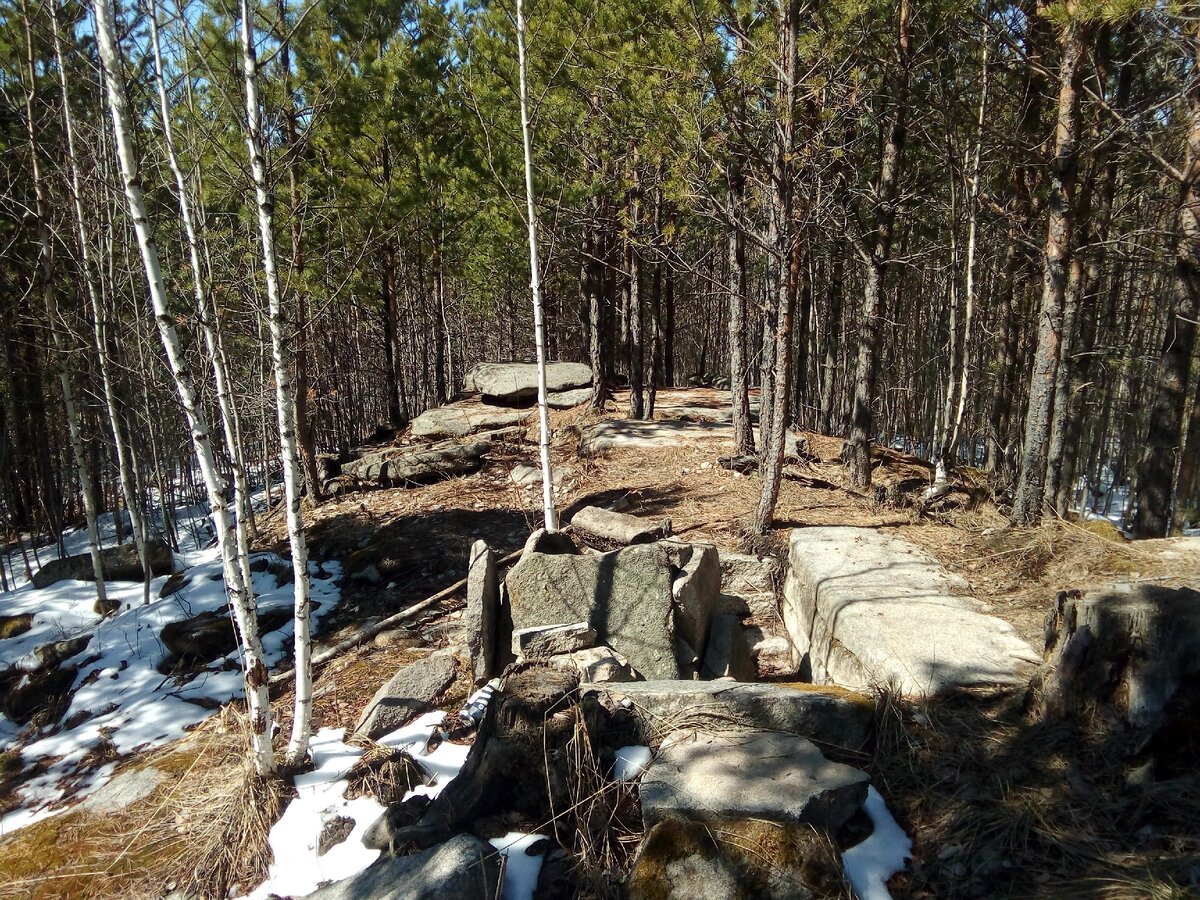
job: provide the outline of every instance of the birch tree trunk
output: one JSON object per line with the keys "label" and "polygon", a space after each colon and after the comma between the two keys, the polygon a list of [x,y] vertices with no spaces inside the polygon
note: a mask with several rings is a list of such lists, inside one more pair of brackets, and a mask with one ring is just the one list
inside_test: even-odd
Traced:
{"label": "birch tree trunk", "polygon": [[54,346],[55,362],[62,391],[69,438],[84,506],[89,549],[95,582],[98,608],[105,611],[108,603],[101,556],[93,478],[85,456],[78,413],[67,361],[68,349],[60,323],[60,317],[53,277],[53,242],[49,222],[49,208],[41,166],[35,119],[38,91],[32,28],[26,2],[22,0],[21,9],[26,41],[26,72],[29,82],[25,95],[26,129],[29,143],[35,200],[39,249],[36,279],[41,289],[47,317],[47,326]]}
{"label": "birch tree trunk", "polygon": [[263,147],[257,64],[255,57],[253,15],[249,0],[241,0],[241,43],[246,102],[246,139],[255,191],[267,297],[276,391],[276,403],[286,504],[286,518],[294,575],[295,601],[295,659],[296,683],[293,728],[288,750],[289,762],[294,765],[306,759],[311,728],[312,687],[311,672],[311,590],[308,569],[308,554],[301,508],[299,447],[297,438],[295,397],[291,376],[291,349],[288,343],[288,326],[283,312],[276,260],[272,199]]}
{"label": "birch tree trunk", "polygon": [[225,440],[229,453],[235,488],[235,518],[238,562],[244,584],[251,585],[249,524],[250,520],[250,495],[243,457],[236,432],[232,395],[222,347],[216,333],[217,312],[206,287],[200,252],[200,243],[194,217],[189,189],[176,152],[164,71],[157,18],[157,2],[150,0],[150,26],[163,135],[169,166],[174,177],[189,255],[196,311],[211,364]]}
{"label": "birch tree trunk", "polygon": [[539,446],[543,488],[543,508],[545,529],[552,531],[557,530],[557,517],[554,503],[552,474],[549,444],[549,431],[546,379],[546,359],[542,302],[540,287],[537,230],[537,219],[533,181],[532,138],[529,120],[527,58],[525,41],[527,25],[521,0],[516,0],[516,28],[519,69],[519,97],[523,143],[530,265],[530,283],[534,314],[535,344],[538,372]]}
{"label": "birch tree trunk", "polygon": [[102,299],[96,280],[97,271],[91,253],[91,241],[81,195],[81,185],[75,139],[74,119],[69,100],[69,83],[61,41],[56,0],[49,3],[52,25],[52,34],[62,96],[62,116],[67,145],[67,162],[80,255],[79,265],[93,315],[93,335],[109,424],[113,434],[119,481],[143,575],[143,604],[148,606],[151,575],[147,547],[149,534],[132,468],[131,453],[112,379],[113,364],[109,352]]}
{"label": "birch tree trunk", "polygon": [[139,166],[134,149],[114,13],[110,0],[93,0],[97,47],[104,73],[107,97],[124,192],[134,228],[159,335],[191,434],[192,443],[212,512],[218,545],[221,552],[225,584],[241,635],[247,700],[251,718],[251,739],[256,770],[263,775],[275,772],[275,760],[271,742],[271,715],[267,686],[268,677],[250,585],[245,582],[238,564],[235,529],[225,498],[225,486],[216,466],[208,425],[185,362],[160,265],[157,248],[142,194]]}

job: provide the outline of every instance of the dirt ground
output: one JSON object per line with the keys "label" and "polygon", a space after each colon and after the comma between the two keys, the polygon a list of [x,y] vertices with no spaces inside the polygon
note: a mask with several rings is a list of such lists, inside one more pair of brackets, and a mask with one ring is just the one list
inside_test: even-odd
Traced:
{"label": "dirt ground", "polygon": [[[1043,727],[1031,717],[1028,691],[955,696],[917,705],[880,697],[879,734],[873,758],[863,762],[914,842],[914,865],[892,884],[894,897],[1196,896],[1187,879],[1200,877],[1200,795],[1194,770],[1142,793],[1129,791],[1121,765],[1104,741],[1060,727]],[[1058,590],[1129,581],[1200,585],[1200,541],[1184,539],[1130,543],[1105,524],[1054,521],[1036,529],[1010,529],[975,473],[968,473],[946,503],[924,514],[886,489],[930,480],[930,468],[912,456],[885,450],[874,477],[881,490],[867,494],[847,489],[838,460],[840,439],[807,435],[812,461],[790,467],[779,497],[775,529],[763,538],[747,527],[761,491],[758,477],[727,471],[717,461],[731,450],[722,435],[677,447],[616,451],[585,459],[576,454],[583,427],[628,408],[620,394],[604,416],[581,409],[552,413],[554,464],[563,477],[556,498],[564,520],[585,504],[615,505],[632,514],[671,518],[675,534],[730,550],[784,554],[789,529],[814,525],[855,525],[883,529],[928,550],[1040,651],[1045,615]],[[345,561],[344,597],[321,640],[327,643],[448,587],[465,576],[469,546],[480,537],[504,554],[518,548],[541,520],[541,491],[518,487],[508,476],[516,464],[537,465],[536,431],[531,427],[524,441],[496,445],[483,472],[424,487],[351,493],[306,510],[313,557]],[[216,792],[238,760],[225,751],[238,716],[230,711],[200,726],[180,747],[167,748],[137,763],[179,770],[181,753],[194,763],[132,815],[99,825],[70,814],[33,826],[0,843],[0,896],[154,896],[165,885],[185,884],[197,858],[169,839],[157,855],[131,852],[146,831],[178,836],[206,792]],[[351,651],[320,671],[316,679],[315,726],[350,726],[382,680],[415,653],[444,641],[462,600],[452,595],[405,628]],[[712,390],[659,392],[658,417],[719,418],[724,400]],[[262,547],[287,546],[281,514],[260,518]],[[285,720],[291,695],[285,690],[274,699]],[[253,879],[253,865],[230,877]]]}

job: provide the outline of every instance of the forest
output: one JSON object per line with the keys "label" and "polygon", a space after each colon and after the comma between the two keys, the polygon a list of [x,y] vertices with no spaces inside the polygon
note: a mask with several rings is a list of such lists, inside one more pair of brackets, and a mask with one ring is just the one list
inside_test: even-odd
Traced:
{"label": "forest", "polygon": [[[828,779],[822,849],[837,889],[879,898],[896,872],[912,896],[987,895],[998,869],[1023,891],[1119,876],[1194,885],[1197,635],[1194,543],[1200,508],[1200,6],[1127,0],[932,0],[0,0],[0,642],[0,837],[13,822],[32,842],[77,819],[122,758],[204,745],[200,777],[238,813],[209,816],[194,785],[173,822],[212,819],[202,839],[138,865],[143,888],[170,868],[199,896],[294,896],[361,878],[484,838],[507,860],[515,836],[566,867],[574,896],[659,896],[652,852],[701,857],[663,837],[662,795],[632,771],[749,754],[747,786],[716,785],[747,846],[761,845],[743,799],[812,830],[773,789],[805,765]],[[689,726],[695,753],[633,715],[626,691],[690,714],[730,686],[760,730],[745,744]],[[58,862],[0,853],[6,889],[53,882]],[[377,711],[409,678],[422,683],[407,716]],[[888,845],[887,872],[861,875],[869,840]],[[115,872],[175,790],[106,866]],[[354,864],[322,862],[329,831]],[[285,845],[313,857],[289,873]],[[970,817],[993,802],[999,826]]]}
{"label": "forest", "polygon": [[[1132,533],[1162,536],[1195,516],[1200,415],[1193,362],[1197,313],[1195,158],[1200,149],[1195,17],[1186,6],[1110,2],[1012,3],[555,3],[526,8],[533,183],[548,357],[590,362],[599,373],[596,404],[614,384],[632,387],[631,416],[652,416],[655,387],[731,381],[735,399],[761,385],[772,417],[849,440],[846,463],[866,485],[870,442],[907,447],[930,460],[982,468],[1015,521],[1029,523],[1118,491]],[[25,0],[3,6],[3,220],[0,429],[5,527],[56,534],[86,511],[133,507],[193,489],[199,478],[172,369],[192,373],[197,411],[226,429],[212,441],[216,468],[262,483],[279,465],[276,389],[292,409],[309,499],[321,502],[316,462],[450,399],[473,362],[533,358],[514,9],[503,4],[397,2],[131,5],[113,10],[113,58],[105,64],[91,8]],[[138,244],[142,231],[157,247],[161,309],[152,306]],[[114,140],[106,88],[123,104],[130,158]],[[248,104],[238,31],[248,26],[256,96]],[[170,363],[153,330],[168,315],[179,337]],[[268,215],[273,258],[264,266],[259,212]],[[287,372],[282,383],[271,353],[276,328]],[[139,188],[142,211],[130,213],[124,184]]]}

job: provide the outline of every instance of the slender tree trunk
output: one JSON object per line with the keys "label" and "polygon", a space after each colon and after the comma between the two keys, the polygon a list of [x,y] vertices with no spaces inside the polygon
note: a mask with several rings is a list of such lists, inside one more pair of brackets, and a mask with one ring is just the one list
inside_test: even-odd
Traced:
{"label": "slender tree trunk", "polygon": [[95,34],[104,74],[124,192],[137,237],[159,334],[191,433],[192,443],[209,499],[222,558],[225,583],[242,637],[247,699],[251,715],[251,731],[256,769],[261,774],[272,773],[276,767],[271,742],[271,715],[267,691],[267,673],[250,586],[244,583],[238,566],[235,531],[226,503],[224,485],[216,467],[208,426],[184,360],[159,261],[158,252],[142,196],[139,168],[134,150],[130,117],[125,96],[125,83],[116,37],[116,21],[109,0],[95,0]]}
{"label": "slender tree trunk", "polygon": [[1187,144],[1176,213],[1175,256],[1172,284],[1173,308],[1169,316],[1159,364],[1159,376],[1138,471],[1138,485],[1132,530],[1138,537],[1163,537],[1171,532],[1177,457],[1186,439],[1186,418],[1189,371],[1197,339],[1197,319],[1200,314],[1200,197],[1197,190],[1198,170],[1200,166],[1200,71],[1200,34],[1191,34],[1191,61],[1187,82],[1188,117]]}
{"label": "slender tree trunk", "polygon": [[241,44],[246,103],[246,142],[255,189],[264,274],[267,293],[276,391],[276,403],[286,504],[286,521],[293,566],[295,598],[295,710],[288,752],[290,764],[297,765],[307,757],[311,726],[312,689],[311,668],[311,588],[308,570],[308,553],[301,506],[299,449],[296,430],[297,413],[291,378],[291,348],[288,341],[288,324],[284,315],[276,259],[272,198],[263,146],[258,84],[258,67],[255,59],[253,15],[249,0],[241,0]]}
{"label": "slender tree trunk", "polygon": [[909,102],[908,95],[911,46],[911,0],[899,0],[897,36],[893,63],[891,68],[889,97],[892,107],[882,148],[881,164],[877,186],[873,246],[865,249],[866,268],[850,433],[846,458],[851,483],[860,489],[869,486],[871,481],[870,444],[875,431],[872,413],[878,358],[879,329],[883,318],[883,282],[890,260],[895,221],[901,157],[905,142]]}
{"label": "slender tree trunk", "polygon": [[526,32],[527,28],[522,0],[516,0],[516,27],[519,61],[519,98],[522,130],[529,248],[530,280],[534,317],[535,344],[538,372],[539,448],[542,473],[544,525],[548,531],[557,530],[557,516],[554,503],[552,471],[550,453],[550,431],[548,417],[546,377],[546,359],[542,302],[540,286],[536,206],[533,182],[532,136],[530,126],[527,75]]}
{"label": "slender tree trunk", "polygon": [[47,317],[47,326],[52,338],[68,428],[68,433],[84,508],[89,550],[96,587],[97,602],[101,610],[107,608],[107,595],[101,556],[93,478],[85,455],[78,411],[68,365],[68,349],[60,321],[53,271],[53,243],[49,220],[49,203],[41,169],[35,118],[38,94],[32,27],[26,2],[22,0],[21,8],[26,40],[26,72],[29,82],[25,95],[26,129],[29,142],[36,210],[39,249],[36,281],[41,290]]}
{"label": "slender tree trunk", "polygon": [[755,451],[749,399],[748,368],[746,357],[747,341],[746,257],[744,236],[739,224],[744,196],[744,178],[736,155],[730,163],[727,196],[727,213],[730,223],[727,237],[728,253],[729,329],[730,382],[735,455],[752,455]]}
{"label": "slender tree trunk", "polygon": [[1076,0],[1071,0],[1066,10],[1072,19],[1066,26],[1061,39],[1058,109],[1054,156],[1050,169],[1051,184],[1042,295],[1038,321],[1038,337],[1026,416],[1021,468],[1012,515],[1014,524],[1032,524],[1040,520],[1045,498],[1045,475],[1063,324],[1063,308],[1073,236],[1076,171],[1078,159],[1079,91],[1092,26],[1078,16]]}

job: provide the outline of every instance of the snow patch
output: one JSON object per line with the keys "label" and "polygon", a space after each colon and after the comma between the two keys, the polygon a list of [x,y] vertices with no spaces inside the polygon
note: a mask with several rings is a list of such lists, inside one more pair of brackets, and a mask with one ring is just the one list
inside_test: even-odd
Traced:
{"label": "snow patch", "polygon": [[613,778],[618,781],[637,780],[651,760],[651,752],[649,747],[636,745],[619,748],[615,753],[615,760]]}
{"label": "snow patch", "polygon": [[543,859],[542,853],[531,855],[525,851],[539,841],[545,840],[545,836],[537,834],[527,834],[520,832],[510,832],[504,836],[490,839],[489,843],[505,858],[501,900],[531,900],[536,887]]}
{"label": "snow patch", "polygon": [[884,800],[874,786],[870,786],[864,809],[875,827],[872,833],[865,841],[843,852],[844,868],[856,896],[861,900],[892,900],[886,883],[892,875],[904,869],[911,858],[912,842],[890,813]]}

